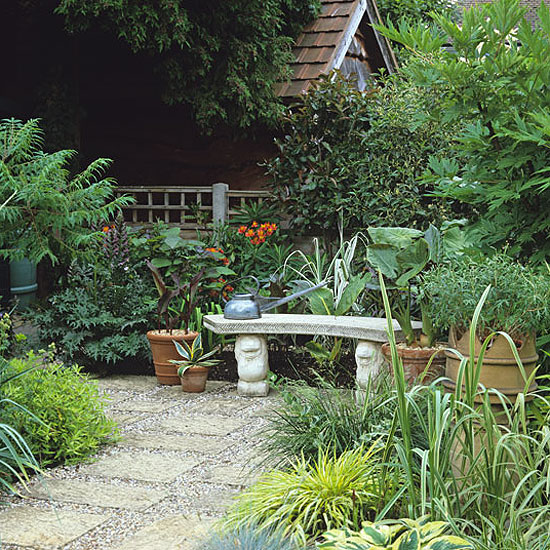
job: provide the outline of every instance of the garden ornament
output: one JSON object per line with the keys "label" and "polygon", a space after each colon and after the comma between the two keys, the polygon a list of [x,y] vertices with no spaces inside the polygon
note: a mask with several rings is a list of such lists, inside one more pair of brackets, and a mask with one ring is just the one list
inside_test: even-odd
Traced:
{"label": "garden ornament", "polygon": [[[253,276],[246,276],[229,283],[222,288],[222,297],[225,303],[224,312],[224,318],[229,319],[238,320],[257,319],[261,318],[261,313],[289,302],[308,293],[325,286],[328,282],[323,282],[285,297],[280,298],[264,297],[259,295],[260,284],[257,278]],[[230,301],[225,299],[223,290],[238,281],[247,278],[253,279],[256,284],[256,289],[248,289],[250,293],[235,293]]]}

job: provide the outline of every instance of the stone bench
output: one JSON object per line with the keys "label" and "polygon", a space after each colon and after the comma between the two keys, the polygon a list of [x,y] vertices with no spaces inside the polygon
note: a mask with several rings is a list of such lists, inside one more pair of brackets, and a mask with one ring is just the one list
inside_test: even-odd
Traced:
{"label": "stone bench", "polygon": [[[369,378],[377,374],[384,363],[381,347],[383,343],[388,341],[387,334],[387,322],[385,318],[317,315],[282,314],[263,314],[260,319],[240,320],[226,319],[221,315],[208,315],[203,318],[204,327],[217,334],[236,334],[235,354],[237,362],[239,379],[238,386],[238,394],[248,396],[266,396],[269,391],[267,376],[269,367],[267,345],[267,334],[303,334],[353,338],[358,340],[355,355],[357,365],[356,378],[359,386],[365,388]],[[394,320],[393,325],[397,341],[403,341],[403,334],[398,323]],[[413,328],[420,329],[422,324],[414,321]]]}

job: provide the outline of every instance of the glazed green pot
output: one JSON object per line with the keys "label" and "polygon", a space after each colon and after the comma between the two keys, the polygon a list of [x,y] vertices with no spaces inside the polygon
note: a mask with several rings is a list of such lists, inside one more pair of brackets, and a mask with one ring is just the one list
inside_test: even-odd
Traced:
{"label": "glazed green pot", "polygon": [[36,264],[33,263],[26,259],[10,262],[10,279],[11,293],[18,301],[17,309],[27,309],[36,298],[36,291],[38,287],[36,273]]}

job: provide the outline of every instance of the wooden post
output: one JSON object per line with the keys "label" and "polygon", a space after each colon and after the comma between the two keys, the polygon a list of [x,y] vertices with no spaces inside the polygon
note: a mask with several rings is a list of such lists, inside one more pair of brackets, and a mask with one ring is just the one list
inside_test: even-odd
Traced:
{"label": "wooden post", "polygon": [[229,202],[228,194],[229,189],[229,185],[224,183],[214,183],[212,186],[212,212],[214,225],[219,225],[224,223],[228,220]]}

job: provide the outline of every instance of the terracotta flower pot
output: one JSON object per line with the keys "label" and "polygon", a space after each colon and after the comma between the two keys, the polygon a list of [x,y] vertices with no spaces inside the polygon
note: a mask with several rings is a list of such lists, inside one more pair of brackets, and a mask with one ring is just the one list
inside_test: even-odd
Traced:
{"label": "terracotta flower pot", "polygon": [[[493,340],[484,355],[480,373],[480,382],[484,387],[497,389],[501,393],[510,397],[513,402],[516,396],[525,390],[526,381],[515,359],[508,340],[503,335],[497,335]],[[527,377],[531,375],[536,366],[538,358],[535,343],[535,333],[520,337],[515,341],[517,350]],[[467,360],[470,356],[469,341],[469,330],[457,338],[456,328],[451,327],[449,338],[450,347],[460,352]],[[454,390],[460,366],[460,361],[456,355],[446,351],[446,366],[445,375],[451,380],[444,382],[448,388]],[[477,362],[482,343],[476,335],[474,351],[475,362]],[[533,381],[527,392],[532,392],[537,389],[537,384]],[[495,403],[499,403],[498,397],[491,395],[490,400]]]}
{"label": "terracotta flower pot", "polygon": [[171,333],[165,330],[154,330],[146,332],[150,344],[153,357],[153,361],[158,382],[164,385],[180,385],[180,379],[177,373],[178,367],[169,361],[182,359],[174,346],[173,341],[181,342],[185,341],[190,345],[199,334],[190,330],[187,334],[182,330],[173,330]]}
{"label": "terracotta flower pot", "polygon": [[209,368],[205,367],[195,366],[189,368],[180,379],[181,381],[182,391],[187,392],[195,393],[204,392],[209,372]]}
{"label": "terracotta flower pot", "polygon": [[[445,364],[445,355],[442,347],[431,347],[427,348],[417,347],[409,347],[401,343],[397,345],[397,352],[402,361],[406,381],[410,383],[416,382],[421,374],[425,371],[430,359],[435,352],[436,354],[430,365],[429,369],[422,380],[425,383],[429,383],[439,377],[443,376]],[[389,343],[382,344],[382,353],[391,366],[391,349]]]}

